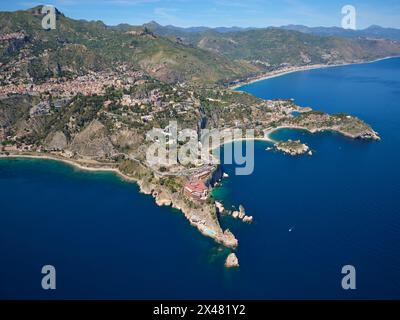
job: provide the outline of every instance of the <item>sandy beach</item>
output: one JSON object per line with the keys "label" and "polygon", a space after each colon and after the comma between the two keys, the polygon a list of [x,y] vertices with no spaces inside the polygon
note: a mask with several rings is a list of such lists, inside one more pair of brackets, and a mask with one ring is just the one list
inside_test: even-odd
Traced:
{"label": "sandy beach", "polygon": [[245,85],[260,81],[278,77],[292,73],[310,70],[327,68],[344,66],[361,64],[365,64],[372,63],[383,60],[394,58],[398,58],[400,56],[391,56],[387,57],[376,59],[369,61],[363,61],[350,63],[334,64],[329,65],[323,64],[318,64],[303,66],[296,66],[268,72],[247,80],[233,85],[228,87],[228,88],[233,90],[241,87]]}
{"label": "sandy beach", "polygon": [[[117,174],[121,178],[125,180],[133,182],[137,182],[137,180],[132,177],[128,176],[124,174],[116,168],[108,167],[90,167],[76,161],[59,157],[55,155],[43,155],[35,154],[37,155],[29,154],[12,154],[8,155],[0,155],[0,159],[10,159],[14,158],[15,159],[22,158],[31,159],[48,160],[59,161],[74,167],[75,168],[80,170],[96,172],[111,172]],[[100,163],[97,164],[101,165]]]}

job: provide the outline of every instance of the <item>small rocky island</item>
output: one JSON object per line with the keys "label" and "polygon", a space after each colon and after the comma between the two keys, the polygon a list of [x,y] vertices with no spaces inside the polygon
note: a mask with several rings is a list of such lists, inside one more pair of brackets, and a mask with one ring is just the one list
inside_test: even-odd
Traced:
{"label": "small rocky island", "polygon": [[298,140],[292,141],[294,140],[288,139],[290,140],[275,143],[275,147],[277,150],[289,155],[294,156],[304,154],[310,151],[309,147],[305,144]]}
{"label": "small rocky island", "polygon": [[250,216],[246,215],[246,212],[244,207],[242,205],[239,206],[239,211],[235,210],[231,211],[227,211],[227,214],[231,216],[232,218],[241,220],[242,221],[246,223],[252,223],[253,221],[253,216]]}
{"label": "small rocky island", "polygon": [[238,259],[235,253],[230,253],[227,257],[225,263],[225,267],[230,268],[235,268],[239,267],[239,264]]}

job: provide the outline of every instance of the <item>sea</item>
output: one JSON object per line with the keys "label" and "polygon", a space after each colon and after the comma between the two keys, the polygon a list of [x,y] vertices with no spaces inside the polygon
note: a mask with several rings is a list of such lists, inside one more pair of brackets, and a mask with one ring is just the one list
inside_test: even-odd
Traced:
{"label": "sea", "polygon": [[[228,216],[221,218],[222,227],[231,229],[240,242],[236,252],[241,267],[235,269],[225,269],[224,260],[230,251],[218,245],[192,227],[178,210],[156,206],[152,197],[140,193],[136,184],[125,181],[112,173],[83,171],[63,163],[50,160],[24,159],[0,159],[0,299],[400,299],[400,168],[400,57],[370,63],[301,71],[249,84],[237,89],[265,99],[294,98],[296,104],[331,113],[345,112],[356,116],[370,124],[381,135],[382,141],[353,140],[334,133],[309,134],[303,131],[282,129],[272,134],[275,139],[299,139],[309,145],[314,155],[293,157],[265,149],[271,146],[268,142],[255,141],[255,166],[252,175],[235,175],[236,164],[222,166],[229,176],[213,192],[213,196],[224,203],[226,208],[244,206],[248,215],[255,217],[253,224],[245,224]],[[56,289],[42,289],[42,268],[48,265],[55,267]],[[342,272],[345,266],[352,266],[353,289],[343,289],[343,278],[349,275]]]}

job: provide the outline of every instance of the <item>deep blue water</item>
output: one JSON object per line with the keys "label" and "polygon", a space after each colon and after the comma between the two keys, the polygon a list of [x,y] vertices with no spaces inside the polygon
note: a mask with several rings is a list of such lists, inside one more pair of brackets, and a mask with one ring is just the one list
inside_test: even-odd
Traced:
{"label": "deep blue water", "polygon": [[[83,172],[53,161],[23,160],[0,160],[0,298],[266,298],[326,298],[341,299],[364,298],[400,298],[400,154],[398,148],[400,140],[400,59],[391,59],[374,63],[300,72],[247,85],[242,89],[262,98],[295,98],[298,104],[330,112],[349,112],[367,121],[381,134],[382,142],[354,141],[332,133],[312,135],[283,129],[275,134],[276,138],[300,138],[314,150],[314,156],[291,157],[264,150],[269,144],[258,142],[255,146],[255,173],[248,176],[234,176],[234,166],[224,166],[230,176],[214,194],[229,206],[243,204],[256,221],[251,225],[244,225],[228,217],[221,220],[224,226],[232,228],[240,243],[237,253],[241,266],[239,270],[224,270],[223,260],[227,252],[193,229],[178,211],[155,206],[152,198],[138,193],[136,185],[124,182],[112,174]],[[41,267],[46,264],[55,265],[57,272],[57,288],[54,292],[41,290]],[[357,272],[357,290],[341,290],[341,267],[348,264],[354,265]]]}

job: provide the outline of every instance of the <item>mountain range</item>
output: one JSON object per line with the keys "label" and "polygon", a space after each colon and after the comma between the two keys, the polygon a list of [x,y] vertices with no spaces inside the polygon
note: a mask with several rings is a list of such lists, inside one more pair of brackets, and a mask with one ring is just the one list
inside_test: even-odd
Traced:
{"label": "mountain range", "polygon": [[372,25],[368,28],[357,30],[348,29],[344,29],[339,27],[308,27],[301,25],[288,25],[280,28],[287,30],[290,30],[319,35],[324,36],[334,36],[350,38],[380,39],[385,39],[389,40],[400,41],[400,30],[393,28],[386,28],[376,25]]}
{"label": "mountain range", "polygon": [[[165,82],[225,83],[237,79],[245,78],[288,66],[300,66],[312,64],[328,64],[364,61],[389,56],[400,55],[400,43],[393,40],[331,35],[331,34],[319,35],[326,29],[319,29],[294,26],[281,28],[245,29],[235,27],[210,29],[206,27],[182,28],[171,26],[161,26],[154,21],[137,27],[124,24],[110,27],[99,21],[73,20],[57,10],[57,30],[44,30],[41,26],[42,15],[39,6],[28,10],[0,13],[0,69],[3,75],[18,78],[25,78],[29,81],[42,82],[52,77],[81,75],[91,71],[97,72],[115,68],[116,65],[124,65],[130,68],[143,71],[150,76]],[[371,34],[380,28],[367,28]],[[387,34],[391,30],[384,29]],[[341,30],[346,34],[351,32]],[[393,38],[396,32],[392,30]],[[335,29],[328,29],[333,33]]]}
{"label": "mountain range", "polygon": [[[400,39],[400,29],[392,28],[387,28],[376,25],[372,25],[364,29],[359,29],[355,30],[336,27],[310,27],[303,25],[298,25],[292,24],[279,27],[268,27],[264,28],[246,27],[214,27],[214,28],[202,26],[196,27],[179,27],[171,25],[162,26],[154,21],[142,25],[147,27],[161,35],[183,35],[187,33],[193,33],[216,32],[221,33],[240,32],[252,30],[261,30],[271,28],[281,29],[285,30],[298,31],[303,33],[312,34],[323,36],[335,36],[347,38],[383,39],[399,41]],[[130,26],[121,24],[116,27],[119,28]]]}

